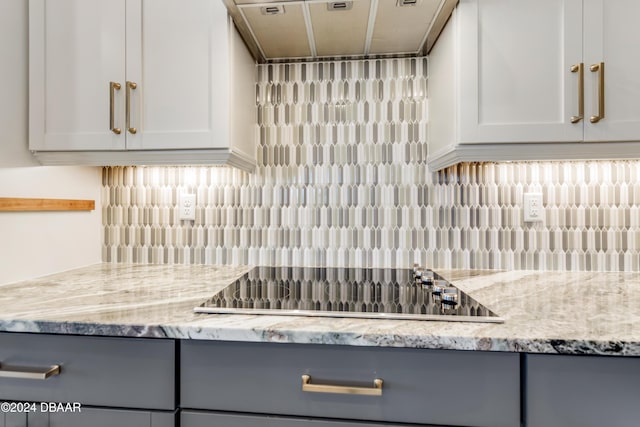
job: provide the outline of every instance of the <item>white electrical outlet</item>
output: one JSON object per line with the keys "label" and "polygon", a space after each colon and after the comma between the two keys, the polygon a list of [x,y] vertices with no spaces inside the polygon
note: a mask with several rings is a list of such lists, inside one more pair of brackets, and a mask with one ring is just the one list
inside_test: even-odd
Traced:
{"label": "white electrical outlet", "polygon": [[179,197],[179,220],[195,220],[196,196],[195,194],[181,194]]}
{"label": "white electrical outlet", "polygon": [[523,195],[524,211],[524,222],[542,222],[544,217],[544,207],[542,201],[542,193],[527,193]]}

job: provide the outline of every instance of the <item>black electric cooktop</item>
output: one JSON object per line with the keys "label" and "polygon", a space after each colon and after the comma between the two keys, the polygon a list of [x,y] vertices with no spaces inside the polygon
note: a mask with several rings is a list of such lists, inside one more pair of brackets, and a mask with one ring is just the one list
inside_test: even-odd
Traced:
{"label": "black electric cooktop", "polygon": [[226,314],[259,314],[327,317],[340,317],[489,322],[500,323],[504,321],[490,310],[434,272],[426,269],[319,268],[292,267],[256,267],[193,310],[199,313]]}

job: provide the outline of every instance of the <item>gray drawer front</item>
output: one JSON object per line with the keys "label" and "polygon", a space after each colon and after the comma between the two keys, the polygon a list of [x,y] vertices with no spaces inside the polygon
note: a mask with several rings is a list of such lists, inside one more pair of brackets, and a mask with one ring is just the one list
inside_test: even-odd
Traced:
{"label": "gray drawer front", "polygon": [[96,408],[82,408],[81,413],[39,413],[29,414],[28,421],[28,427],[142,427],[175,427],[175,414],[171,413],[127,410],[120,410]]}
{"label": "gray drawer front", "polygon": [[131,411],[100,409],[87,409],[81,413],[75,414],[51,414],[48,427],[112,427],[116,426],[121,427],[151,427],[150,413],[142,411]]}
{"label": "gray drawer front", "polygon": [[528,427],[626,427],[639,424],[640,417],[640,358],[543,355],[527,355],[527,409]]}
{"label": "gray drawer front", "polygon": [[27,413],[7,413],[5,414],[0,414],[0,426],[5,427],[25,427],[27,420]]}
{"label": "gray drawer front", "polygon": [[[311,345],[181,341],[181,407],[186,408],[366,420],[462,426],[511,427],[520,426],[519,355],[499,353]],[[333,383],[352,381],[372,383],[374,378],[384,379],[382,397],[313,393],[301,392],[301,377],[308,373],[316,382]]]}
{"label": "gray drawer front", "polygon": [[0,399],[25,401],[79,402],[84,405],[108,406],[171,410],[175,408],[175,343],[171,340],[124,338],[109,338],[77,336],[1,333],[0,338],[0,362],[11,365],[38,366],[61,365],[61,375],[42,380],[0,378]]}
{"label": "gray drawer front", "polygon": [[181,422],[180,427],[392,427],[396,426],[401,427],[401,424],[352,422],[346,421],[333,421],[305,418],[285,418],[273,416],[258,416],[208,413],[189,411],[182,411],[180,418]]}

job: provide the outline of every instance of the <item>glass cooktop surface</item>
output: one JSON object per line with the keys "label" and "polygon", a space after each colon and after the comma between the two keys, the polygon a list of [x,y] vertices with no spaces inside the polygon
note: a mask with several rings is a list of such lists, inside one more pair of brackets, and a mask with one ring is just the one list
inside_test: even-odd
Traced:
{"label": "glass cooktop surface", "polygon": [[424,280],[411,269],[330,268],[282,267],[256,267],[193,310],[199,313],[226,314],[257,314],[329,317],[379,318],[394,319],[470,321],[500,323],[504,321],[490,310],[431,270],[426,270]]}

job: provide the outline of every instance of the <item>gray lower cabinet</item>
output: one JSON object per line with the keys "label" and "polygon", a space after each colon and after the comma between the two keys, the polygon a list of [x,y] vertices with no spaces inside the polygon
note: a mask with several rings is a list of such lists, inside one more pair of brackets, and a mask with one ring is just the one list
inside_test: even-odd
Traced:
{"label": "gray lower cabinet", "polygon": [[[519,355],[515,353],[434,350],[324,345],[224,342],[185,340],[180,343],[180,407],[184,410],[203,410],[302,417],[311,418],[430,425],[480,427],[520,427],[520,386]],[[373,388],[374,379],[382,379],[382,394],[378,396],[343,394],[335,393],[351,386]],[[195,426],[216,424],[201,418],[188,416],[187,420]],[[303,391],[302,375],[308,375],[313,386]],[[238,417],[237,423],[218,425],[255,425]],[[304,426],[313,422],[294,420],[291,425]]]}
{"label": "gray lower cabinet", "polygon": [[27,424],[27,413],[2,413],[0,416],[0,427],[25,427]]}
{"label": "gray lower cabinet", "polygon": [[27,427],[139,427],[175,427],[175,413],[167,413],[144,411],[107,409],[97,408],[85,408],[79,413],[55,413],[47,414],[39,413],[29,414],[28,419]]}
{"label": "gray lower cabinet", "polygon": [[[79,402],[84,405],[170,410],[175,409],[175,342],[170,340],[32,334],[0,333],[0,400],[28,401]],[[6,367],[45,368],[54,365],[60,365],[60,373],[43,380],[3,377],[2,371],[7,371]],[[21,368],[8,370],[20,372]]]}
{"label": "gray lower cabinet", "polygon": [[526,370],[527,375],[526,388],[526,409],[527,427],[627,427],[640,425],[640,358],[624,357],[571,356],[561,355],[527,355]]}
{"label": "gray lower cabinet", "polygon": [[287,418],[275,416],[265,416],[211,413],[192,411],[182,411],[180,418],[181,422],[180,427],[386,427],[401,426],[400,424],[378,423],[371,423],[356,421],[333,421],[309,418]]}
{"label": "gray lower cabinet", "polygon": [[[9,333],[0,333],[0,400],[16,402],[35,402],[36,411],[27,413],[10,413],[0,414],[0,427],[73,427],[88,426],[95,427],[110,426],[133,427],[174,427],[176,406],[176,344],[175,340]],[[80,412],[58,412],[41,407],[43,403],[75,403],[80,405]],[[40,374],[55,365],[60,369],[48,377],[33,375]]]}

